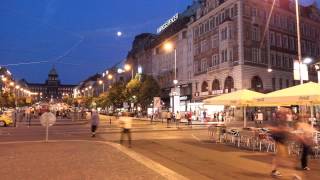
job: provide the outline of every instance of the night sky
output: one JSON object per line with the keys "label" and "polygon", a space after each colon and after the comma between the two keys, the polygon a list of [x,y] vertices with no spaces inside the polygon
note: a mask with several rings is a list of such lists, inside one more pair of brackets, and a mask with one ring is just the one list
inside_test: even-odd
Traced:
{"label": "night sky", "polygon": [[[162,24],[176,13],[184,10],[187,6],[191,4],[192,0],[78,0],[0,0],[0,65],[13,64],[19,63],[44,61],[46,63],[14,66],[8,66],[16,78],[24,78],[31,82],[44,82],[54,62],[59,74],[63,83],[78,83],[96,72],[100,72],[125,58],[130,48],[135,35],[144,32],[156,32],[156,28]],[[123,32],[123,36],[118,38],[116,34],[119,31]],[[302,0],[307,4],[315,0]]]}

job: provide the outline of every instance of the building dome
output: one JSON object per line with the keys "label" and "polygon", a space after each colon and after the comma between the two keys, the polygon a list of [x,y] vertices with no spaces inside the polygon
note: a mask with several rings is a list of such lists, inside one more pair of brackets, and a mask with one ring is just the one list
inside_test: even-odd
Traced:
{"label": "building dome", "polygon": [[50,76],[58,76],[58,74],[54,66],[52,66],[54,67],[50,70],[49,75]]}

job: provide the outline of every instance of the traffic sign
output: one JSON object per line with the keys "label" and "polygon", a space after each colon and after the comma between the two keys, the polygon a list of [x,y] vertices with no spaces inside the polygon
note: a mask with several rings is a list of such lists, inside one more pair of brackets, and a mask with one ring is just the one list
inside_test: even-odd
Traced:
{"label": "traffic sign", "polygon": [[49,112],[45,112],[45,113],[41,115],[40,120],[40,121],[42,125],[42,126],[46,127],[46,137],[45,141],[48,142],[49,127],[55,124],[56,120],[56,116],[53,113]]}
{"label": "traffic sign", "polygon": [[55,124],[56,120],[56,116],[52,113],[51,112],[47,112],[43,114],[42,114],[40,118],[40,123],[41,121],[42,126],[47,127],[47,126],[49,127]]}

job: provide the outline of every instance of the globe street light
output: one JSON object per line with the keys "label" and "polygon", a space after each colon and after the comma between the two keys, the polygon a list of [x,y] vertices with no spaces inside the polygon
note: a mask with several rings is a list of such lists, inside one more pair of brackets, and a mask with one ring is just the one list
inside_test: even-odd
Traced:
{"label": "globe street light", "polygon": [[164,47],[165,51],[170,52],[174,50],[174,78],[173,83],[176,84],[178,83],[177,76],[177,51],[173,44],[170,42],[166,42],[164,45]]}
{"label": "globe street light", "polygon": [[303,62],[304,64],[308,64],[312,63],[313,60],[311,59],[313,58],[307,57],[305,58],[304,58]]}

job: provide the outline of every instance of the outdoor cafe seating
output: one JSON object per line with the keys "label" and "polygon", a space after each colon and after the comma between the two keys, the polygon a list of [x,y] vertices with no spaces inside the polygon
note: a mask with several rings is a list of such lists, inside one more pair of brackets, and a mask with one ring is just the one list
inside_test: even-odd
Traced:
{"label": "outdoor cafe seating", "polygon": [[[225,127],[224,131],[219,130],[222,128],[215,128],[213,124],[208,130],[211,139],[218,143],[222,143],[233,146],[237,148],[245,149],[254,151],[275,152],[276,150],[275,143],[267,129],[263,128],[247,128],[245,107],[275,107],[280,106],[301,105],[311,107],[311,117],[314,117],[313,106],[316,105],[320,105],[320,84],[310,82],[305,84],[300,85],[284,89],[267,94],[258,93],[248,90],[242,90],[216,97],[210,98],[204,101],[205,104],[216,105],[222,105],[243,107],[244,112],[243,116],[244,120],[244,128],[235,128]],[[320,158],[320,132],[315,131],[313,135],[312,157],[316,158]],[[300,156],[301,152],[301,147],[300,143],[290,139],[288,143],[289,150],[289,154],[293,156]],[[292,135],[304,132],[294,131],[293,130]],[[314,125],[312,121],[311,123],[312,127]]]}

